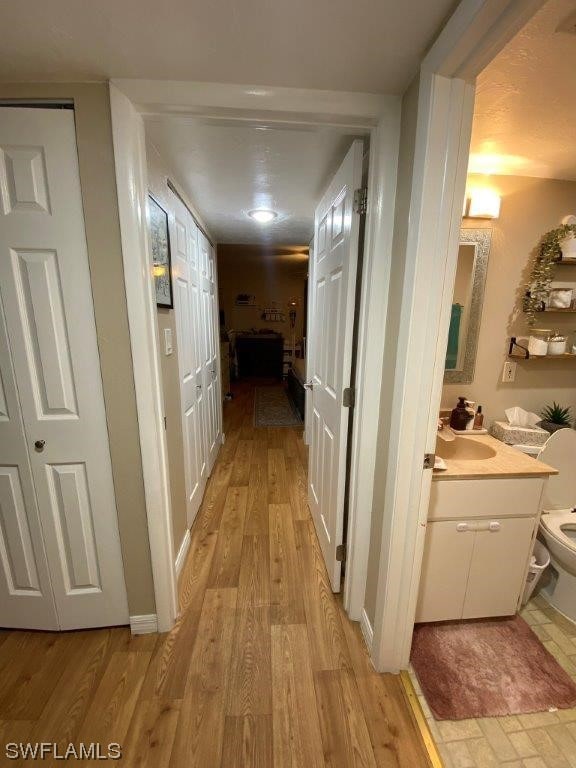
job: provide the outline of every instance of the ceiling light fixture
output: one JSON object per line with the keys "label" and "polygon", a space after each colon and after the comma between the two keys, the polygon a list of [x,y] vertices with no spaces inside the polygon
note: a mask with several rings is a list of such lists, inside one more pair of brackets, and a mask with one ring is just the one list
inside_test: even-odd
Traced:
{"label": "ceiling light fixture", "polygon": [[247,212],[251,218],[259,223],[264,224],[268,223],[277,217],[277,213],[273,211],[264,209],[258,209]]}

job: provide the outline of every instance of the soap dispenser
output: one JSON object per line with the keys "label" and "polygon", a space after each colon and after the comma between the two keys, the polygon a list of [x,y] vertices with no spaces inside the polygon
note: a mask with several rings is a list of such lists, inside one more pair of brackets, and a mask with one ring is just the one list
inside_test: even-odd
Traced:
{"label": "soap dispenser", "polygon": [[467,408],[465,397],[458,397],[459,402],[453,410],[452,410],[449,424],[452,429],[459,431],[464,431],[470,418],[469,412]]}

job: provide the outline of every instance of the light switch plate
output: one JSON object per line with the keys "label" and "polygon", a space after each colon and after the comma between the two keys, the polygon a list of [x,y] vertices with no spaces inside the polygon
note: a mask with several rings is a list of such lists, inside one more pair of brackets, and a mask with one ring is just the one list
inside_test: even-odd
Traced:
{"label": "light switch plate", "polygon": [[172,332],[172,328],[164,328],[164,333],[165,355],[168,356],[173,353]]}

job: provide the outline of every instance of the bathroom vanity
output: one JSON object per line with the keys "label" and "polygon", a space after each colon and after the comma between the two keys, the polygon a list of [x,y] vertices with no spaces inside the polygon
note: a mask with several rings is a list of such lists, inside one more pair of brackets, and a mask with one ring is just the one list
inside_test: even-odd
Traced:
{"label": "bathroom vanity", "polygon": [[542,492],[548,475],[557,473],[554,469],[502,443],[488,435],[458,437],[449,443],[438,439],[437,454],[444,459],[447,469],[441,472],[434,472],[417,611],[416,622],[426,622],[512,615],[518,610],[540,517]]}

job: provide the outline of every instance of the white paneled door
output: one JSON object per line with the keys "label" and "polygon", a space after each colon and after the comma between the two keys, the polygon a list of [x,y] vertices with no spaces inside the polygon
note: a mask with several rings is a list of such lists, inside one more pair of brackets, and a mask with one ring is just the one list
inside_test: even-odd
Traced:
{"label": "white paneled door", "polygon": [[334,592],[340,591],[341,564],[337,558],[337,549],[343,539],[343,532],[347,439],[349,410],[344,404],[344,389],[350,386],[356,279],[359,235],[359,215],[354,212],[354,192],[361,186],[362,174],[363,146],[361,141],[355,140],[316,210],[313,261],[311,272],[312,298],[308,375],[311,392],[309,480],[309,504]]}
{"label": "white paneled door", "polygon": [[188,528],[192,525],[202,500],[208,473],[206,423],[208,398],[203,381],[204,371],[202,350],[204,343],[201,324],[202,296],[200,289],[199,249],[198,244],[199,231],[190,213],[180,200],[171,192],[171,206],[174,214],[170,218],[173,290],[176,322],[184,452],[187,517]]}
{"label": "white paneled door", "polygon": [[7,627],[65,629],[124,624],[129,620],[122,564],[87,253],[75,137],[73,110],[0,107],[0,606],[0,625]]}
{"label": "white paneled door", "polygon": [[198,234],[200,266],[201,273],[200,280],[202,296],[202,303],[203,357],[204,381],[206,396],[207,426],[206,431],[208,468],[211,473],[221,442],[221,405],[222,401],[219,370],[218,305],[215,256],[213,248],[204,234],[200,229]]}

